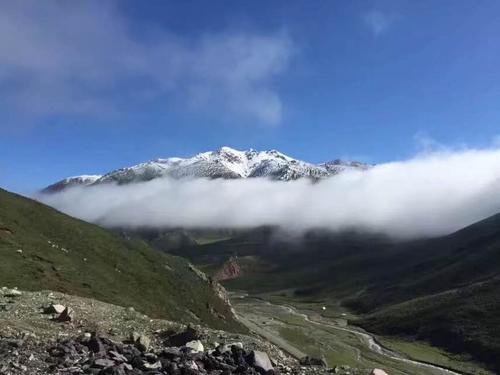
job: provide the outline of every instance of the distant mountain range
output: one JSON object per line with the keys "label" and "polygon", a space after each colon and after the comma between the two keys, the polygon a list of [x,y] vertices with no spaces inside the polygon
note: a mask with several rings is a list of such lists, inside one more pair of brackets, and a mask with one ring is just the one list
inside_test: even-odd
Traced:
{"label": "distant mountain range", "polygon": [[232,179],[262,177],[285,181],[294,180],[307,177],[317,179],[333,176],[348,170],[367,170],[371,165],[353,161],[351,162],[336,160],[319,164],[314,164],[292,158],[276,150],[258,151],[251,149],[247,151],[240,151],[227,147],[223,147],[217,150],[201,153],[189,158],[183,158],[173,157],[165,159],[157,159],[129,167],[114,170],[104,175],[85,175],[66,178],[47,187],[42,191],[47,193],[60,191],[72,186],[86,186],[111,182],[123,184],[146,181],[161,177],[182,178],[217,178]]}

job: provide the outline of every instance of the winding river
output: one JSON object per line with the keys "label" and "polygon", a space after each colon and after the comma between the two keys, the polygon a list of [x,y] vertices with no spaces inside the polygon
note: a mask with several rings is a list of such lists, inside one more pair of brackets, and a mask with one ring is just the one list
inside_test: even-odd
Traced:
{"label": "winding river", "polygon": [[[312,318],[308,315],[291,306],[275,304],[258,298],[250,297],[246,294],[238,294],[237,298],[241,300],[249,299],[270,307],[281,309],[290,314],[301,318],[308,323],[323,329],[326,328],[350,333],[359,338],[366,348],[366,349],[386,358],[425,370],[429,370],[429,373],[443,375],[469,375],[466,373],[461,373],[433,364],[410,359],[406,358],[402,355],[384,347],[376,340],[374,336],[366,332],[353,327],[342,326],[324,321],[319,321]],[[259,335],[272,342],[293,356],[299,358],[305,356],[301,349],[293,345],[283,338],[268,330],[268,328],[257,323],[255,320],[249,319],[239,311],[237,311],[238,316],[243,324],[245,324],[250,330]],[[356,356],[360,358],[360,353]]]}

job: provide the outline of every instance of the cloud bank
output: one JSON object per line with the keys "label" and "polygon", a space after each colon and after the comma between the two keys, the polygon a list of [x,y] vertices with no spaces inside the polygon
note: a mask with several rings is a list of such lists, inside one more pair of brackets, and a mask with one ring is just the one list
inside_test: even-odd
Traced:
{"label": "cloud bank", "polygon": [[273,80],[286,69],[294,46],[285,32],[266,34],[226,30],[185,37],[181,37],[163,28],[148,24],[139,26],[125,17],[114,2],[91,0],[77,2],[24,0],[20,1],[4,1],[0,3],[0,90],[4,106],[25,113],[40,115],[67,114],[98,114],[115,111],[127,104],[157,99],[185,104],[186,109],[246,118],[265,124],[276,124],[280,122],[283,109],[279,94],[273,87]]}
{"label": "cloud bank", "polygon": [[233,180],[181,180],[161,179],[143,183],[122,186],[106,185],[84,188],[75,188],[53,195],[41,196],[41,200],[71,215],[108,226],[142,227],[250,227],[264,225],[276,225],[296,231],[320,228],[339,230],[353,227],[385,233],[397,237],[435,236],[452,232],[500,211],[500,149],[441,152],[417,156],[411,160],[381,164],[365,172],[348,172],[317,183],[304,180],[281,182],[259,179]]}

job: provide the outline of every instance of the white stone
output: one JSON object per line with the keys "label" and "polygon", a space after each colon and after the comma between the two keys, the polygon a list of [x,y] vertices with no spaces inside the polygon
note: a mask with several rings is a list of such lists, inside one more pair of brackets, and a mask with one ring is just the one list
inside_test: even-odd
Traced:
{"label": "white stone", "polygon": [[226,352],[230,352],[233,345],[238,347],[242,349],[243,349],[243,344],[240,342],[232,342],[234,343],[229,343],[224,345],[220,347],[219,346],[219,351],[223,353]]}
{"label": "white stone", "polygon": [[17,297],[22,295],[22,292],[21,292],[15,288],[14,289],[8,290],[8,289],[4,291],[4,295],[7,297]]}
{"label": "white stone", "polygon": [[369,374],[372,375],[389,375],[383,370],[379,369],[375,369]]}
{"label": "white stone", "polygon": [[185,344],[185,346],[192,349],[194,351],[198,352],[202,352],[204,351],[204,347],[200,340],[194,340],[189,342]]}
{"label": "white stone", "polygon": [[54,305],[50,305],[48,309],[47,308],[48,313],[55,313],[60,314],[64,311],[66,307],[60,304],[52,304]]}
{"label": "white stone", "polygon": [[267,354],[267,353],[260,351],[252,351],[251,355],[253,360],[253,364],[256,369],[260,372],[263,371],[263,372],[267,372],[273,370],[273,367],[271,362]]}
{"label": "white stone", "polygon": [[157,369],[161,369],[162,365],[160,361],[156,361],[158,362],[152,363],[144,362],[143,365],[145,368],[153,370]]}

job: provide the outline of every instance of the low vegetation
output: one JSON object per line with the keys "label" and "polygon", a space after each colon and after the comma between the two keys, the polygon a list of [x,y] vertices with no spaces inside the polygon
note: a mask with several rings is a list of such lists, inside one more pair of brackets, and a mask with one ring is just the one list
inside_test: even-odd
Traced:
{"label": "low vegetation", "polygon": [[122,306],[130,306],[153,317],[170,319],[181,322],[203,323],[211,327],[233,330],[243,330],[242,326],[235,321],[228,305],[218,294],[211,282],[200,272],[183,259],[154,250],[141,241],[127,241],[107,230],[70,217],[35,201],[5,191],[0,189],[0,286],[15,287],[26,290],[52,290],[92,298]]}

